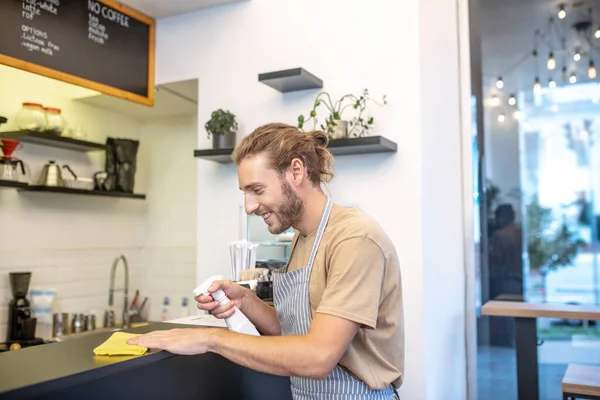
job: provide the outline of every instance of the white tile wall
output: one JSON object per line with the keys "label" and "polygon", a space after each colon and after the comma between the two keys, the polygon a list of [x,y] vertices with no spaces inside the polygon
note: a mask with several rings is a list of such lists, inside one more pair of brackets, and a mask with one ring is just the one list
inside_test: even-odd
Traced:
{"label": "white tile wall", "polygon": [[[103,313],[107,308],[110,271],[113,259],[122,253],[127,257],[130,271],[130,290],[140,286],[140,275],[144,269],[139,260],[140,249],[110,249],[37,250],[5,250],[0,252],[0,339],[4,340],[8,318],[8,306],[11,296],[9,277],[9,272],[21,272],[28,271],[32,273],[30,288],[54,288],[58,291],[54,308],[54,312],[83,313],[96,313],[97,324],[101,324]],[[123,269],[120,265],[115,280],[115,288],[122,288],[124,279]],[[122,309],[122,292],[115,294],[115,304],[116,310]]]}
{"label": "white tile wall", "polygon": [[[8,311],[8,304],[11,298],[9,272],[33,272],[30,288],[55,288],[58,293],[54,308],[54,312],[83,313],[95,313],[98,326],[102,324],[104,311],[108,309],[108,292],[111,266],[115,257],[124,254],[128,262],[130,278],[129,289],[129,302],[133,299],[136,289],[140,290],[139,306],[145,297],[149,297],[143,312],[145,317],[155,321],[161,319],[163,298],[168,295],[170,302],[170,314],[172,318],[180,317],[182,297],[187,297],[189,302],[189,312],[195,312],[195,304],[191,292],[196,287],[195,264],[196,251],[194,247],[187,248],[133,248],[18,251],[0,251],[0,342],[4,340],[7,329]],[[115,294],[115,315],[119,318],[123,303],[123,292],[118,290]],[[122,289],[124,280],[123,267],[120,263],[115,279],[115,289]]]}

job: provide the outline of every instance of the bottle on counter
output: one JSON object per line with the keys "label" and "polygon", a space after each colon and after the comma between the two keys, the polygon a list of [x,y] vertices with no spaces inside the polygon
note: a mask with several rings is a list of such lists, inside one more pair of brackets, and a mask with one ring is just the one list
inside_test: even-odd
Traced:
{"label": "bottle on counter", "polygon": [[163,301],[162,321],[167,321],[171,319],[170,315],[169,304],[169,298],[167,297],[165,297]]}
{"label": "bottle on counter", "polygon": [[184,318],[190,316],[191,314],[190,315],[189,301],[187,297],[183,297],[182,300],[180,311],[180,315],[179,316],[180,318]]}

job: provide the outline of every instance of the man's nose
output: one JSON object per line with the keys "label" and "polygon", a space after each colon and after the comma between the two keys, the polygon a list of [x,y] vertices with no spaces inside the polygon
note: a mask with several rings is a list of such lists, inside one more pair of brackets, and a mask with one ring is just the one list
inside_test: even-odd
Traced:
{"label": "man's nose", "polygon": [[255,200],[254,196],[246,196],[244,202],[245,200],[245,210],[248,215],[255,213],[258,210],[259,206],[258,202]]}

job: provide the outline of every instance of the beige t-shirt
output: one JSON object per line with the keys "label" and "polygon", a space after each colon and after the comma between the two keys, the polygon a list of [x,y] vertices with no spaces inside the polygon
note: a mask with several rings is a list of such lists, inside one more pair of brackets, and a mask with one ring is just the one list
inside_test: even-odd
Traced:
{"label": "beige t-shirt", "polygon": [[[399,262],[395,248],[388,236],[374,220],[359,210],[334,205],[314,262],[309,288],[312,316],[316,312],[344,318],[361,324],[357,334],[350,344],[339,364],[354,376],[374,389],[386,389],[391,383],[398,388],[402,383],[404,368],[404,332],[402,288]],[[288,271],[292,271],[306,266],[315,236],[315,232],[305,237],[296,233]]]}

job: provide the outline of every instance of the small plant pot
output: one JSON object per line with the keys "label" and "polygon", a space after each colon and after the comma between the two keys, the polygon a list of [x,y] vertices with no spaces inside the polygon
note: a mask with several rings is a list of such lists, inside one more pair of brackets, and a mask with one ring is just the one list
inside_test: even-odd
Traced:
{"label": "small plant pot", "polygon": [[335,120],[335,124],[330,124],[330,127],[334,130],[331,134],[332,139],[340,139],[348,137],[348,121],[340,120]]}
{"label": "small plant pot", "polygon": [[213,149],[231,149],[235,147],[236,141],[236,132],[228,132],[223,134],[213,134]]}

